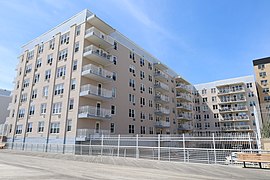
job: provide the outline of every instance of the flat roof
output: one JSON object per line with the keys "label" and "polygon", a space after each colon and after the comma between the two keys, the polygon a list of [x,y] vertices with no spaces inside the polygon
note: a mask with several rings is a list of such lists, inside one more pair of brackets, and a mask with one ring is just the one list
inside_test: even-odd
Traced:
{"label": "flat roof", "polygon": [[253,60],[253,65],[255,66],[261,64],[265,64],[270,63],[270,57],[264,57],[266,58],[262,58]]}

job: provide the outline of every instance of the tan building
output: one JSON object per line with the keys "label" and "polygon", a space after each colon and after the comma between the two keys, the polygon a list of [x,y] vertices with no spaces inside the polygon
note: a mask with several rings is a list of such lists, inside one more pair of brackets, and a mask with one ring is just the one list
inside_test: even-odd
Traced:
{"label": "tan building", "polygon": [[[256,124],[261,125],[261,117],[259,112],[258,114],[259,106],[255,82],[253,76],[245,76],[243,77],[235,78],[223,80],[202,84],[195,85],[194,102],[194,133],[200,136],[209,135],[212,133],[220,134],[221,133],[228,133],[232,134],[237,133],[250,133],[257,132]],[[257,124],[254,117],[258,117],[258,122]]]}
{"label": "tan building", "polygon": [[5,123],[6,119],[9,115],[8,107],[10,102],[11,102],[11,91],[9,91],[4,89],[0,89],[0,124],[1,124]]}
{"label": "tan building", "polygon": [[270,116],[270,95],[269,91],[270,87],[270,79],[268,75],[270,74],[270,58],[268,57],[266,58],[265,58],[253,60],[254,70],[256,79],[256,83],[259,99],[261,112],[262,120],[263,124],[267,122],[269,122]]}
{"label": "tan building", "polygon": [[[166,134],[175,134],[179,132],[177,119],[190,121],[190,114],[181,118],[176,118],[176,105],[175,95],[182,90],[181,97],[177,96],[177,103],[182,98],[190,104],[191,87],[175,87],[177,74],[151,55],[89,11],[85,10],[23,46],[17,70],[12,101],[10,105],[10,115],[8,119],[9,131],[8,140],[16,142],[63,143],[71,144],[79,140],[83,140],[91,135],[100,134],[155,134],[159,133]],[[177,78],[184,84],[191,85],[182,78]],[[191,104],[185,111],[190,112]]]}

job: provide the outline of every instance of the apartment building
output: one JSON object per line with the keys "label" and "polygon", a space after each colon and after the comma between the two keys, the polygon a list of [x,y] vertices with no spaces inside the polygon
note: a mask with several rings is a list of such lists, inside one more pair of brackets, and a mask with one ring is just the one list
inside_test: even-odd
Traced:
{"label": "apartment building", "polygon": [[[85,10],[23,46],[19,60],[10,109],[10,114],[7,122],[9,126],[8,140],[15,142],[61,143],[72,144],[78,140],[82,141],[94,134],[159,134],[178,134],[178,120],[191,121],[189,113],[191,106],[183,109],[189,115],[179,116],[182,111],[178,111],[182,106],[177,108],[178,116],[176,120],[176,93],[178,102],[186,101],[190,105],[191,85],[181,77],[176,81],[177,74],[151,55],[88,10]],[[187,85],[174,87],[181,82]]]}
{"label": "apartment building", "polygon": [[8,106],[11,101],[11,91],[9,91],[4,89],[0,89],[0,124],[1,124],[5,123],[6,119],[9,115]]}
{"label": "apartment building", "polygon": [[[252,133],[257,131],[256,125],[261,125],[261,118],[260,113],[257,113],[259,109],[259,104],[255,82],[253,76],[245,76],[243,77],[235,78],[223,80],[202,84],[194,85],[195,88],[194,93],[194,133],[200,136],[209,135],[212,133],[220,134],[221,133],[228,133],[232,134],[237,133]],[[256,117],[258,121],[256,123]]]}
{"label": "apartment building", "polygon": [[256,84],[259,98],[260,107],[261,111],[260,113],[262,117],[262,120],[263,124],[267,122],[269,122],[270,116],[270,95],[269,90],[270,86],[269,81],[270,83],[270,79],[268,75],[270,74],[270,57],[265,57],[267,58],[264,58],[253,60],[253,63],[256,80]]}

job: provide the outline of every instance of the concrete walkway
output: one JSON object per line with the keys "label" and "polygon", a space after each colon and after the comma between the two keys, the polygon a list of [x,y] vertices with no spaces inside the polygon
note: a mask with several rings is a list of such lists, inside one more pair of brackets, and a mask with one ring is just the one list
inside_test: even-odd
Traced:
{"label": "concrete walkway", "polygon": [[156,161],[151,160],[127,158],[106,157],[90,156],[80,156],[45,153],[37,153],[16,151],[0,150],[0,179],[80,179],[125,179],[129,180],[140,179],[185,179],[189,180],[206,179],[257,179],[267,180],[270,179],[270,170],[250,168],[243,168],[239,166],[213,165],[186,163],[180,163]]}

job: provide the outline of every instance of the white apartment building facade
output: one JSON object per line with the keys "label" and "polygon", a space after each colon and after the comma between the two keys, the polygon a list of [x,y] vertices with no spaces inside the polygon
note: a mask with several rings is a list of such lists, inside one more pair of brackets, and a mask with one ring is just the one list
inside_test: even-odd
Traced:
{"label": "white apartment building facade", "polygon": [[[261,116],[259,112],[259,103],[258,99],[256,86],[255,81],[253,76],[245,76],[243,77],[235,78],[211,82],[209,83],[194,85],[194,129],[193,133],[200,136],[209,135],[213,133],[219,134],[222,133],[234,134],[239,133],[256,133],[257,131],[256,125],[261,127]],[[257,123],[255,118],[257,118]]]}
{"label": "white apartment building facade", "polygon": [[92,134],[170,134],[179,134],[179,122],[190,121],[190,110],[188,110],[189,115],[183,119],[178,116],[181,112],[176,106],[176,93],[182,89],[181,95],[185,97],[190,109],[191,88],[191,84],[179,76],[177,80],[184,83],[186,87],[176,87],[175,78],[177,74],[151,55],[128,39],[88,10],[84,10],[58,26],[23,46],[17,69],[17,75],[15,79],[15,87],[12,93],[12,101],[9,107],[10,113],[7,123],[9,127],[8,141],[17,142],[48,143],[55,143],[74,144],[78,138],[81,142]]}

